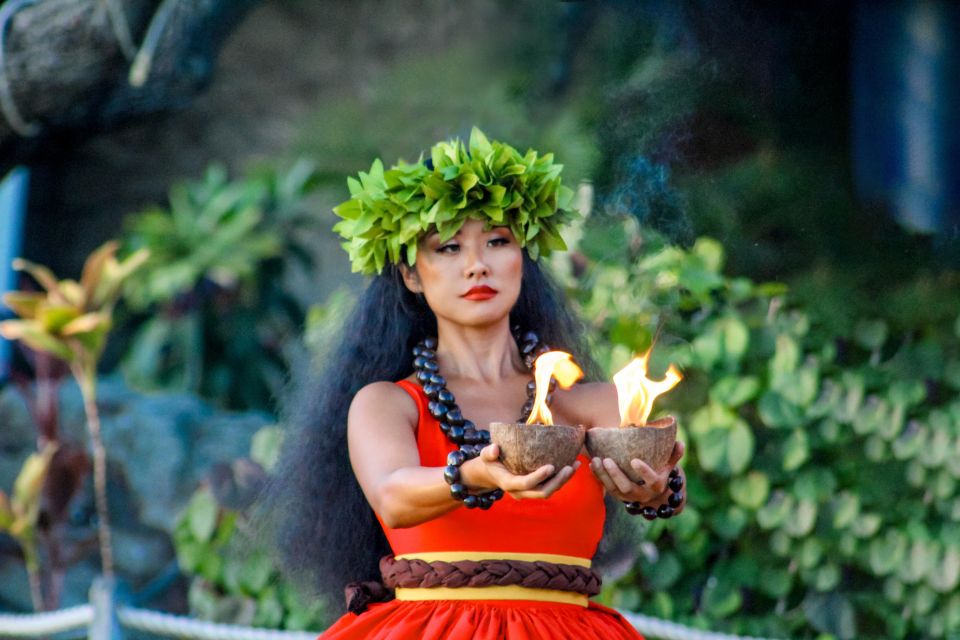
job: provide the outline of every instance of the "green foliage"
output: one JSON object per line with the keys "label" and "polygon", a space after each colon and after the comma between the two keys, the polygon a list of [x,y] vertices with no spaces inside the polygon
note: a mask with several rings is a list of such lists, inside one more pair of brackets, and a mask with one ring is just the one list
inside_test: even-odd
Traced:
{"label": "green foliage", "polygon": [[43,486],[48,476],[52,459],[58,448],[57,443],[47,443],[40,451],[30,454],[24,462],[16,479],[11,496],[0,490],[0,532],[5,532],[18,541],[22,549],[27,570],[32,573],[38,572],[39,566],[37,543],[37,523],[40,512]]}
{"label": "green foliage", "polygon": [[[188,596],[192,616],[209,621],[278,629],[301,630],[321,628],[327,620],[321,601],[306,598],[290,583],[281,580],[279,571],[267,549],[252,543],[248,534],[250,526],[248,513],[244,510],[227,508],[219,503],[210,487],[204,484],[194,494],[176,524],[173,539],[181,570],[192,577]],[[268,472],[276,459],[280,441],[280,430],[276,427],[266,427],[255,434],[251,448],[252,461]]]}
{"label": "green foliage", "polygon": [[402,161],[385,171],[380,159],[375,160],[369,172],[347,180],[352,198],[333,209],[343,219],[333,227],[345,240],[344,248],[348,251],[354,271],[369,274],[380,273],[387,262],[399,264],[403,253],[409,265],[414,265],[418,240],[430,229],[436,228],[442,242],[449,240],[469,218],[480,219],[491,225],[509,226],[520,243],[535,258],[554,249],[566,249],[558,230],[574,215],[568,209],[573,191],[561,185],[560,174],[563,165],[554,164],[552,152],[541,155],[531,149],[524,155],[508,144],[489,140],[474,126],[467,146],[459,139],[438,143],[431,148],[432,170],[419,161],[411,164]]}
{"label": "green foliage", "polygon": [[[650,530],[662,555],[656,564],[641,566],[624,589],[635,589],[638,607],[648,613],[735,632],[786,637],[816,637],[819,632],[839,638],[951,637],[960,633],[960,498],[960,402],[956,398],[960,351],[955,316],[916,316],[906,335],[894,335],[884,317],[862,317],[851,323],[849,332],[833,335],[820,327],[821,319],[798,308],[782,285],[724,276],[724,252],[718,242],[702,237],[688,251],[671,246],[627,217],[599,216],[589,220],[578,247],[592,263],[579,279],[568,274],[566,284],[596,332],[597,354],[611,372],[651,343],[652,328],[663,325],[651,367],[654,376],[672,362],[684,368],[685,381],[661,400],[660,410],[677,414],[687,444],[688,506],[681,518]],[[959,310],[956,290],[941,289],[938,294]]]}
{"label": "green foliage", "polygon": [[151,313],[141,317],[132,342],[120,365],[128,380],[141,388],[186,390],[208,397],[229,408],[270,409],[286,372],[281,351],[285,341],[297,335],[305,314],[300,303],[283,286],[290,265],[313,266],[305,237],[317,220],[308,215],[304,201],[318,186],[314,167],[302,160],[283,172],[265,170],[231,182],[222,166],[211,166],[201,181],[176,184],[170,191],[169,208],[156,207],[128,218],[125,243],[132,247],[148,247],[152,255],[144,267],[127,282],[125,290],[132,310]]}
{"label": "green foliage", "polygon": [[145,250],[136,251],[119,262],[116,258],[118,243],[110,240],[87,257],[80,282],[69,279],[60,280],[46,267],[21,259],[13,260],[13,268],[27,272],[43,287],[44,291],[14,291],[3,295],[3,303],[15,312],[19,319],[0,321],[0,335],[11,340],[19,340],[36,351],[46,353],[62,360],[68,364],[81,385],[92,385],[97,365],[113,323],[113,309],[120,295],[121,288],[148,258],[149,252]]}

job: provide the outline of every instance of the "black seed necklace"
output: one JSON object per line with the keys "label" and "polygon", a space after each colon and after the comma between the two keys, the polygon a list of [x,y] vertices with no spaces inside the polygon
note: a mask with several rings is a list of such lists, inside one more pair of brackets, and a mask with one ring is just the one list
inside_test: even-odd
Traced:
{"label": "black seed necklace", "polygon": [[[474,423],[464,417],[455,400],[454,394],[446,388],[446,381],[440,373],[436,357],[437,339],[429,336],[413,348],[415,376],[430,401],[428,407],[431,416],[438,420],[440,429],[452,443],[460,447],[448,454],[444,476],[451,488],[451,495],[469,508],[489,509],[495,501],[503,496],[502,488],[481,494],[469,494],[466,486],[460,482],[460,467],[465,461],[477,457],[485,446],[490,443],[489,430],[478,429]],[[541,342],[536,333],[529,331],[521,336],[518,328],[514,328],[514,336],[520,346],[520,352],[528,369],[532,369],[535,358],[551,349]],[[536,382],[530,381],[527,385],[527,400],[523,406],[518,422],[526,422],[532,410],[536,391]],[[555,391],[556,380],[551,378],[549,392]],[[551,397],[549,393],[546,400],[549,404]]]}

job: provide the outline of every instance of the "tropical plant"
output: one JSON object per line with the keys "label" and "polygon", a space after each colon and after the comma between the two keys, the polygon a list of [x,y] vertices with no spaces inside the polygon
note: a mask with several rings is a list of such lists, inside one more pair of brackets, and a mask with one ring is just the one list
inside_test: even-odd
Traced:
{"label": "tropical plant", "polygon": [[44,599],[40,582],[40,565],[37,538],[37,523],[40,512],[42,491],[52,459],[57,450],[57,445],[49,441],[40,451],[32,454],[26,459],[16,480],[13,491],[10,498],[0,489],[0,531],[4,531],[17,540],[22,549],[29,580],[31,596],[35,610],[44,610]]}
{"label": "tropical plant", "polygon": [[270,409],[286,372],[281,348],[303,323],[304,312],[299,302],[281,284],[293,261],[308,269],[312,263],[305,236],[313,219],[306,210],[305,200],[316,187],[317,177],[311,164],[301,160],[284,172],[265,170],[231,182],[223,166],[211,165],[201,181],[178,183],[170,189],[169,208],[155,207],[127,218],[124,243],[131,248],[149,247],[152,258],[126,285],[125,293],[131,309],[141,313],[133,340],[120,365],[127,379],[138,387],[175,389],[195,392],[231,408]]}
{"label": "tropical plant", "polygon": [[[63,361],[47,353],[35,351],[21,344],[21,352],[29,369],[22,369],[16,361],[10,370],[10,377],[26,404],[36,429],[36,442],[40,452],[51,445],[56,451],[50,461],[43,487],[34,535],[38,547],[36,563],[31,564],[28,551],[24,551],[34,609],[53,610],[58,607],[68,568],[88,552],[90,539],[96,539],[96,532],[89,536],[85,522],[71,516],[70,504],[80,492],[89,471],[90,461],[85,446],[61,435],[59,403],[59,391],[63,378],[69,374],[69,369]],[[21,549],[27,546],[21,541]]]}
{"label": "tropical plant", "polygon": [[250,533],[254,530],[250,510],[254,499],[277,459],[281,434],[279,427],[266,427],[255,433],[251,447],[251,457],[220,464],[213,468],[207,481],[199,487],[178,519],[173,538],[180,566],[191,578],[189,597],[191,615],[211,621],[296,630],[321,628],[326,620],[322,603],[316,600],[309,602],[290,582],[284,581],[268,550],[256,544]]}
{"label": "tropical plant", "polygon": [[[599,215],[589,222],[577,247],[588,267],[567,273],[566,283],[597,334],[597,353],[611,370],[651,344],[654,327],[663,326],[654,357],[654,368],[673,361],[684,368],[685,382],[662,400],[664,409],[677,414],[687,443],[688,507],[679,519],[652,524],[648,533],[660,550],[604,594],[609,603],[704,627],[767,636],[813,637],[822,632],[840,638],[953,637],[960,632],[960,464],[960,339],[959,299],[948,276],[933,295],[926,277],[889,294],[890,309],[904,308],[904,300],[936,299],[953,313],[914,314],[914,326],[902,326],[904,317],[861,317],[846,334],[824,329],[820,318],[796,307],[785,287],[723,275],[724,253],[718,242],[701,237],[688,251],[668,244],[627,216]],[[894,335],[893,322],[905,331]]]}
{"label": "tropical plant", "polygon": [[121,261],[115,257],[119,244],[111,241],[106,243],[92,253],[85,262],[80,282],[69,279],[58,280],[48,268],[22,259],[15,260],[13,266],[30,274],[45,291],[20,291],[4,294],[3,301],[20,319],[0,321],[0,335],[8,339],[21,341],[32,349],[52,355],[66,362],[81,391],[93,451],[94,477],[101,558],[104,575],[112,578],[113,568],[106,486],[106,456],[100,432],[99,413],[96,404],[97,366],[113,323],[112,314],[124,281],[149,257],[146,250],[136,251]]}

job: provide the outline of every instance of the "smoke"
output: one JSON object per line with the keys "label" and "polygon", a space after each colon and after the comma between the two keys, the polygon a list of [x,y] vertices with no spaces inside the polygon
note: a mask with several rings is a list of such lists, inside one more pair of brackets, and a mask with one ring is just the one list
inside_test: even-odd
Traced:
{"label": "smoke", "polygon": [[608,215],[630,215],[642,226],[653,229],[662,234],[675,244],[690,246],[694,238],[693,228],[687,214],[684,198],[670,183],[670,170],[666,165],[654,163],[644,155],[623,157],[617,164],[614,179],[604,195],[599,198],[599,210]]}

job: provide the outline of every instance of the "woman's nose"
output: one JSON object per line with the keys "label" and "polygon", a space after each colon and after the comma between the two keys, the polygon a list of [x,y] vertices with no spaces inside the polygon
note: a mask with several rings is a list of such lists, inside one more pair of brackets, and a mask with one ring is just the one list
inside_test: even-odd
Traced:
{"label": "woman's nose", "polygon": [[467,252],[467,262],[465,268],[465,275],[467,278],[484,277],[489,275],[489,269],[483,259],[482,252],[474,250]]}

